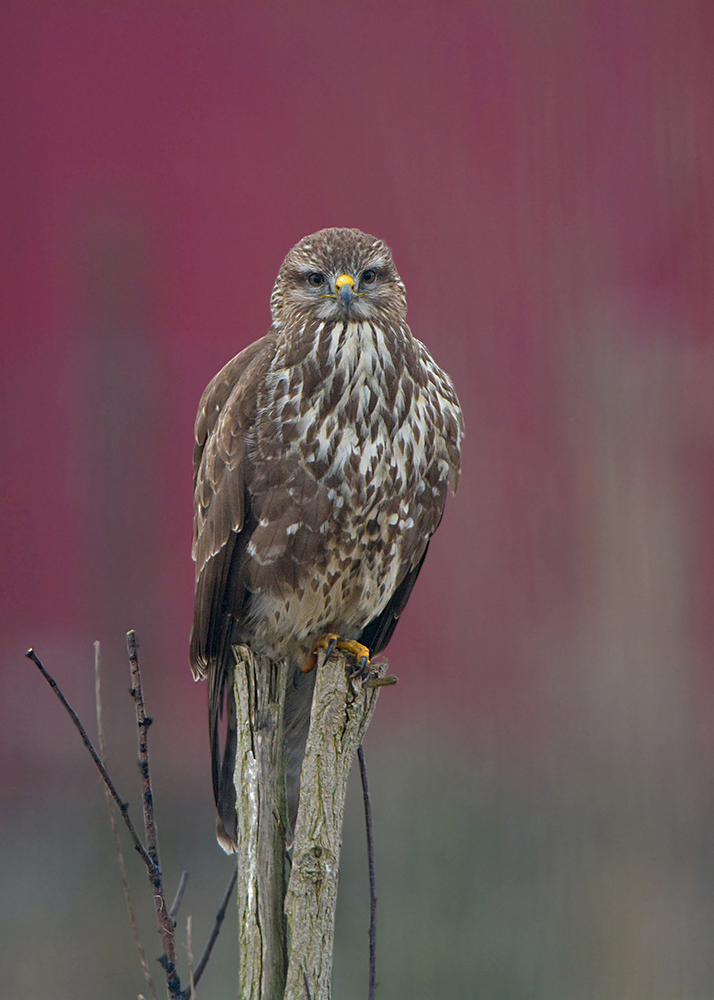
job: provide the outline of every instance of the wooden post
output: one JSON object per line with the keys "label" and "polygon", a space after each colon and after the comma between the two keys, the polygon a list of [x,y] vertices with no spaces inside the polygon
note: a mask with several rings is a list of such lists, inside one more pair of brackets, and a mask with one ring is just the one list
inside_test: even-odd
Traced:
{"label": "wooden post", "polygon": [[[293,845],[292,866],[285,904],[290,944],[285,1000],[307,1000],[308,994],[314,1000],[330,1000],[334,926],[346,785],[352,763],[374,711],[379,689],[347,676],[345,656],[337,656],[318,669],[312,707],[310,728],[302,771],[300,802]],[[371,680],[383,676],[387,663],[372,665]]]}
{"label": "wooden post", "polygon": [[243,646],[236,646],[235,694],[237,718],[237,744],[235,773],[237,796],[238,886],[240,966],[240,1000],[275,1000],[283,997],[287,962],[287,949],[283,906],[286,878],[285,826],[286,812],[282,757],[283,717],[287,672],[284,661],[275,663]]}
{"label": "wooden post", "polygon": [[317,668],[310,727],[302,770],[300,802],[292,851],[292,865],[286,890],[285,799],[282,740],[286,669],[284,663],[275,664],[243,647],[235,647],[237,663],[235,690],[238,732],[236,768],[241,974],[241,1000],[321,1000],[330,999],[335,912],[346,786],[351,764],[374,711],[379,688],[373,682],[383,676],[387,664],[373,664],[368,679],[347,676],[355,661],[338,653]]}

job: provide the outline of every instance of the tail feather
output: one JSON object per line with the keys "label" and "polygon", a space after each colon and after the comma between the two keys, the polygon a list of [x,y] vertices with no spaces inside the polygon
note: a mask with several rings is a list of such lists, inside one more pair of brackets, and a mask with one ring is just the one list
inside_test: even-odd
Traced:
{"label": "tail feather", "polygon": [[312,702],[316,676],[315,669],[306,674],[299,670],[294,673],[298,683],[293,684],[293,676],[290,671],[286,694],[284,720],[284,739],[283,750],[285,773],[288,828],[287,833],[287,843],[292,843],[299,803],[301,773],[307,738],[309,732]]}
{"label": "tail feather", "polygon": [[[236,810],[236,795],[234,779],[237,747],[237,725],[233,687],[234,665],[223,669],[215,667],[209,673],[209,731],[211,751],[213,788],[218,815],[217,826],[217,838],[222,848],[229,854],[236,850],[237,823]],[[315,673],[296,672],[297,684],[293,682],[294,671],[290,668],[288,672],[284,717],[284,740],[283,749],[287,810],[286,844],[292,843],[299,802],[301,770],[309,728]],[[225,735],[221,746],[221,720],[225,703]]]}
{"label": "tail feather", "polygon": [[[216,667],[209,675],[209,733],[211,752],[213,792],[218,813],[217,836],[220,844],[227,853],[233,853],[236,845],[236,796],[234,778],[237,743],[236,714],[233,687],[234,666],[220,670],[222,678],[216,677],[219,671]],[[220,720],[223,713],[224,701],[226,713],[225,739],[221,750]]]}

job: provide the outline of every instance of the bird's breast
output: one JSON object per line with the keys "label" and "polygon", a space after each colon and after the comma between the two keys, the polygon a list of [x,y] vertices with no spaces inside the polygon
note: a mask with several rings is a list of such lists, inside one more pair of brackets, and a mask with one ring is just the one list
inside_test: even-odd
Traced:
{"label": "bird's breast", "polygon": [[432,481],[444,494],[446,478],[433,425],[436,403],[413,376],[395,346],[396,337],[372,324],[343,323],[317,329],[311,348],[295,365],[280,364],[270,375],[260,404],[252,455],[253,476],[249,486],[256,524],[247,547],[247,581],[254,594],[253,609],[263,628],[305,636],[327,626],[359,630],[384,606],[399,579],[405,549],[423,544],[434,527],[425,522],[425,499],[430,467]]}
{"label": "bird's breast", "polygon": [[346,488],[361,493],[369,481],[393,481],[395,486],[405,486],[412,475],[409,468],[419,461],[419,447],[422,442],[423,406],[403,359],[400,342],[394,331],[366,323],[345,323],[337,325],[316,339],[313,353],[305,360],[308,380],[313,369],[319,370],[319,382],[305,403],[304,425],[306,433],[304,453],[305,461],[316,464],[321,474],[343,476]]}

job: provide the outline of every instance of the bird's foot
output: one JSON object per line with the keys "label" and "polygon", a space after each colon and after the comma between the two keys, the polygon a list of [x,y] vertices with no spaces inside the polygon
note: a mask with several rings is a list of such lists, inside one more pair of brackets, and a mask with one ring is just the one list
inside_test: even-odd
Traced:
{"label": "bird's foot", "polygon": [[311,654],[306,663],[302,668],[303,672],[308,672],[316,667],[318,650],[324,650],[325,654],[322,663],[326,662],[335,650],[352,654],[359,665],[351,673],[357,673],[360,677],[367,674],[370,664],[370,652],[367,647],[355,640],[342,640],[335,633],[326,633],[316,642]]}

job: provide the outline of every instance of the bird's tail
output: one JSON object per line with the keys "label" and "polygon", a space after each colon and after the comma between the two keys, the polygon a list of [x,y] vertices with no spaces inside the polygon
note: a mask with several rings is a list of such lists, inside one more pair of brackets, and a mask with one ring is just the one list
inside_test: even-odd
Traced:
{"label": "bird's tail", "polygon": [[286,837],[288,845],[292,843],[299,803],[301,771],[310,724],[311,709],[316,675],[316,670],[305,673],[298,669],[289,673],[285,704],[284,723],[284,759],[288,828]]}
{"label": "bird's tail", "polygon": [[[212,778],[214,797],[218,814],[217,825],[217,839],[222,848],[229,854],[236,850],[236,795],[234,779],[237,743],[236,714],[232,680],[234,668],[217,670],[209,672],[209,733],[211,752]],[[225,737],[221,747],[220,719],[223,713],[224,699],[226,716]]]}
{"label": "bird's tail", "polygon": [[[237,745],[236,715],[231,670],[229,679],[227,670],[220,679],[215,672],[209,679],[209,730],[211,749],[213,788],[218,815],[217,822],[217,839],[222,848],[229,854],[236,850],[237,821],[236,812],[236,794],[234,781]],[[291,667],[288,671],[284,716],[284,734],[283,755],[287,813],[286,847],[292,843],[299,802],[301,772],[310,721],[310,716],[316,672],[304,673]],[[226,721],[224,738],[221,742],[220,725],[224,698]]]}

